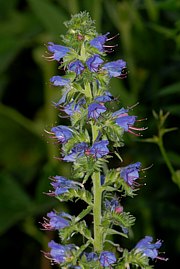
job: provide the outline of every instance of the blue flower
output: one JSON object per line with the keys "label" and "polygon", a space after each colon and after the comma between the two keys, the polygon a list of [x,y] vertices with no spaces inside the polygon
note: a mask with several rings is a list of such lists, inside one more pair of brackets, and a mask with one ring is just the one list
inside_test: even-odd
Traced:
{"label": "blue flower", "polygon": [[96,101],[100,103],[104,103],[112,101],[114,98],[111,94],[111,93],[107,91],[106,90],[105,95],[99,96],[94,99]]}
{"label": "blue flower", "polygon": [[87,143],[83,142],[76,144],[75,145],[70,152],[70,154],[65,156],[63,159],[65,161],[70,162],[74,162],[77,158],[82,157],[85,155],[85,151],[89,148],[88,147]]}
{"label": "blue flower", "polygon": [[122,73],[122,71],[125,67],[126,69],[126,62],[122,60],[116,60],[118,61],[109,62],[103,65],[102,70],[106,70],[108,73],[110,77],[121,77]]}
{"label": "blue flower", "polygon": [[72,132],[73,132],[69,127],[61,125],[54,127],[51,129],[51,132],[55,134],[55,136],[59,142],[64,143],[66,143],[72,136]]}
{"label": "blue flower", "polygon": [[123,212],[123,208],[119,203],[118,199],[117,198],[113,198],[111,201],[107,200],[105,200],[105,205],[106,209],[111,211],[112,212],[121,213]]}
{"label": "blue flower", "polygon": [[47,48],[48,46],[48,50],[52,53],[52,56],[48,57],[47,58],[58,61],[60,61],[60,59],[64,57],[70,50],[70,48],[63,46],[52,43],[54,42],[49,42]]}
{"label": "blue flower", "polygon": [[117,124],[122,128],[123,128],[125,132],[128,132],[133,134],[137,136],[141,135],[138,133],[133,132],[134,130],[137,131],[143,131],[147,129],[143,127],[141,128],[133,126],[134,125],[136,121],[143,121],[141,120],[137,120],[137,116],[131,115],[133,116],[128,115],[128,109],[121,108],[121,109],[113,113],[112,116],[116,118],[115,120],[116,124]]}
{"label": "blue flower", "polygon": [[69,86],[68,84],[64,89],[64,91],[62,96],[58,102],[57,103],[53,102],[53,103],[55,106],[56,107],[60,106],[61,104],[65,103],[67,95],[71,90],[71,88],[67,86]]}
{"label": "blue flower", "polygon": [[70,220],[72,220],[72,219],[71,215],[68,214],[63,212],[58,214],[53,211],[52,211],[48,213],[47,216],[49,219],[49,220],[45,218],[44,219],[43,227],[47,230],[57,230],[62,229],[68,226],[69,226]]}
{"label": "blue flower", "polygon": [[135,185],[139,185],[134,181],[137,180],[139,177],[139,172],[141,165],[141,163],[140,162],[136,162],[136,163],[128,165],[128,166],[121,168],[120,169],[120,177],[124,179],[124,180],[128,185],[133,187]]}
{"label": "blue flower", "polygon": [[87,60],[86,63],[88,67],[91,72],[98,72],[100,64],[101,65],[104,61],[99,57],[100,56],[96,54],[94,55]]}
{"label": "blue flower", "polygon": [[86,258],[88,262],[93,261],[91,260],[97,261],[98,260],[98,256],[95,252],[91,252],[89,253],[85,253]]}
{"label": "blue flower", "polygon": [[123,127],[124,131],[129,132],[129,129],[131,129],[136,121],[137,116],[136,118],[136,116],[123,115],[121,116],[120,117],[116,119],[116,124],[118,124],[122,129]]}
{"label": "blue flower", "polygon": [[80,107],[85,103],[85,99],[83,98],[81,98],[78,103],[75,103],[75,101],[72,101],[65,106],[64,107],[63,109],[66,114],[70,116],[72,116],[75,112],[79,112],[79,113],[81,112]]}
{"label": "blue flower", "polygon": [[90,41],[90,45],[96,48],[101,52],[104,52],[104,45],[107,40],[107,36],[109,35],[109,32],[105,33],[107,34],[101,35],[100,35],[96,37],[92,40]]}
{"label": "blue flower", "polygon": [[93,103],[89,105],[88,110],[88,118],[92,118],[95,119],[99,118],[100,114],[104,113],[107,109],[103,104],[102,104]]}
{"label": "blue flower", "polygon": [[139,252],[141,252],[148,257],[152,259],[158,258],[158,250],[161,246],[162,244],[160,240],[159,239],[156,243],[152,243],[153,239],[151,236],[144,236],[146,237],[142,239],[136,244],[135,249]]}
{"label": "blue flower", "polygon": [[76,60],[76,61],[70,63],[68,67],[69,70],[74,72],[78,75],[80,75],[83,71],[85,67],[84,66],[80,60]]}
{"label": "blue flower", "polygon": [[78,185],[80,185],[76,182],[65,178],[66,177],[58,176],[54,176],[53,178],[52,176],[52,181],[51,185],[53,186],[54,190],[54,192],[49,192],[49,196],[50,195],[56,196],[64,194],[70,189],[78,189]]}
{"label": "blue flower", "polygon": [[53,76],[50,80],[51,83],[55,86],[65,86],[69,84],[70,83],[70,79],[63,78],[60,76]]}
{"label": "blue flower", "polygon": [[100,158],[108,154],[109,152],[109,148],[108,150],[107,146],[109,143],[109,141],[107,140],[102,140],[98,142],[95,142],[92,146],[88,151],[89,154],[96,158]]}
{"label": "blue flower", "polygon": [[66,262],[67,260],[69,261],[72,256],[72,250],[76,249],[75,245],[71,244],[67,245],[62,245],[57,243],[52,240],[53,241],[50,241],[48,245],[51,249],[49,254],[53,262],[58,263],[58,264]]}
{"label": "blue flower", "polygon": [[107,251],[103,251],[102,253],[101,251],[100,258],[100,264],[104,267],[108,267],[112,264],[116,262],[116,258],[114,254],[114,253]]}

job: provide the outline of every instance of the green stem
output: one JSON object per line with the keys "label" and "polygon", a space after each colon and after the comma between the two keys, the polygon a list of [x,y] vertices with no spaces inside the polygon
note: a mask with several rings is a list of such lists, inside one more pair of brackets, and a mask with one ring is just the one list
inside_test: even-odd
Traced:
{"label": "green stem", "polygon": [[163,139],[161,135],[159,135],[158,144],[159,148],[164,159],[169,170],[172,175],[176,174],[175,173],[174,169],[169,159],[164,147],[163,143]]}
{"label": "green stem", "polygon": [[[100,180],[100,172],[94,172],[92,176],[93,184],[94,203],[93,207],[94,225],[94,251],[98,252],[99,254],[103,249],[102,235],[101,222],[101,213],[102,195],[102,190]],[[98,133],[97,127],[95,125],[91,124],[92,132],[92,138],[94,144],[94,142]]]}

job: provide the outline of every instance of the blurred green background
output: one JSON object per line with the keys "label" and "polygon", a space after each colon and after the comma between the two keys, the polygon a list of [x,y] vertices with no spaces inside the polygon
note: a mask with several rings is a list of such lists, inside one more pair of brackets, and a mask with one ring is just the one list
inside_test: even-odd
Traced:
{"label": "blurred green background", "polygon": [[[111,90],[114,95],[120,98],[122,106],[133,106],[137,101],[141,103],[132,112],[140,118],[148,118],[143,124],[149,127],[142,138],[138,139],[129,134],[125,136],[126,146],[119,151],[126,163],[141,161],[144,167],[154,166],[146,172],[146,178],[142,177],[142,187],[137,197],[125,200],[124,207],[136,216],[137,220],[132,232],[131,239],[123,242],[127,247],[132,248],[137,240],[147,234],[164,240],[162,251],[166,252],[165,256],[170,257],[168,262],[155,262],[155,268],[174,268],[178,266],[180,251],[180,187],[179,179],[180,159],[179,153],[180,145],[180,134],[178,129],[166,134],[164,138],[164,147],[162,147],[162,137],[152,139],[159,131],[160,135],[168,131],[163,129],[164,119],[161,112],[160,119],[157,115],[155,120],[152,110],[159,114],[159,110],[170,113],[165,123],[167,128],[178,127],[180,114],[180,72],[180,2],[175,0],[134,0],[128,1],[104,0],[0,0],[0,149],[0,256],[9,258],[6,262],[9,268],[16,266],[20,269],[40,268],[45,269],[51,267],[48,261],[44,260],[41,250],[47,250],[47,241],[57,237],[56,233],[41,231],[41,223],[45,215],[53,208],[70,210],[72,205],[58,204],[54,199],[44,195],[50,188],[48,177],[56,174],[69,176],[69,166],[59,162],[53,157],[59,154],[57,147],[49,140],[44,131],[59,122],[56,111],[51,102],[58,99],[58,90],[49,86],[49,78],[57,73],[56,63],[44,61],[43,55],[47,49],[45,45],[49,41],[61,43],[60,35],[66,31],[63,22],[70,19],[70,15],[84,10],[88,11],[96,23],[97,31],[104,34],[109,31],[113,35],[121,33],[117,41],[119,45],[115,52],[108,56],[110,60],[122,58],[128,62],[129,75],[126,80],[112,79]],[[148,139],[148,144],[142,141]]]}

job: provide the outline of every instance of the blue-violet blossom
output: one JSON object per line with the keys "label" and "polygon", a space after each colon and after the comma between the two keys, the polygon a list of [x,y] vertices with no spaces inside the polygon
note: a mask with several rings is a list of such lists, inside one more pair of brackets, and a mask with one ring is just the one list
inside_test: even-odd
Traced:
{"label": "blue-violet blossom", "polygon": [[86,63],[88,67],[91,72],[98,72],[100,66],[104,61],[99,57],[100,56],[96,54],[94,55],[87,60]]}
{"label": "blue-violet blossom", "polygon": [[68,192],[69,189],[78,189],[78,187],[79,183],[68,179],[64,177],[60,176],[55,176],[51,178],[52,182],[51,183],[52,187],[53,185],[54,191],[50,191],[48,194],[52,196],[58,196],[63,194],[67,192]]}
{"label": "blue-violet blossom", "polygon": [[136,162],[136,163],[128,165],[128,166],[121,168],[120,169],[120,177],[124,179],[124,180],[129,186],[134,187],[136,185],[137,185],[139,184],[135,182],[139,177],[139,173],[141,165],[141,163],[140,162]]}
{"label": "blue-violet blossom", "polygon": [[65,86],[69,84],[70,83],[70,79],[64,78],[60,76],[53,76],[50,80],[51,83],[55,86]]}
{"label": "blue-violet blossom", "polygon": [[[123,128],[125,132],[128,132],[133,134],[137,136],[141,135],[132,131],[143,131],[147,129],[143,127],[141,128],[133,126],[137,120],[137,116],[132,115],[128,115],[128,109],[121,108],[121,109],[117,111],[112,114],[112,117],[115,117],[115,121],[117,125],[118,125],[122,128]],[[140,119],[139,121],[141,121]]]}
{"label": "blue-violet blossom", "polygon": [[108,267],[112,264],[116,262],[116,258],[114,254],[114,253],[107,251],[103,251],[102,253],[101,251],[100,260],[100,264],[104,267]]}
{"label": "blue-violet blossom", "polygon": [[48,42],[48,46],[47,46],[49,51],[52,53],[52,56],[48,57],[45,58],[55,60],[57,61],[61,61],[59,60],[64,57],[70,50],[70,48],[63,46],[55,44],[52,42]]}
{"label": "blue-violet blossom", "polygon": [[43,227],[47,230],[57,230],[62,229],[68,226],[69,226],[70,220],[72,220],[72,218],[70,214],[64,212],[60,213],[57,213],[53,211],[52,211],[48,213],[47,216],[50,219],[44,218],[44,220]]}
{"label": "blue-violet blossom", "polygon": [[61,125],[54,127],[51,128],[51,132],[54,133],[54,134],[58,141],[62,143],[66,143],[72,136],[72,132],[73,132],[69,127]]}
{"label": "blue-violet blossom", "polygon": [[96,37],[90,41],[90,45],[96,48],[101,52],[104,52],[104,45],[108,38],[106,37],[111,33],[107,32],[106,34],[102,35],[100,35]]}
{"label": "blue-violet blossom", "polygon": [[[93,155],[93,157],[98,158],[100,158],[108,154],[109,152],[109,148],[108,150],[107,146],[109,143],[109,141],[107,140],[102,140],[98,142],[95,142],[92,146],[88,151],[89,154]],[[87,151],[86,152],[87,154]]]}
{"label": "blue-violet blossom", "polygon": [[151,236],[144,236],[146,237],[142,239],[136,244],[135,248],[136,250],[141,252],[148,257],[152,259],[158,258],[158,250],[161,246],[162,244],[160,240],[159,239],[156,243],[152,243],[153,239]]}
{"label": "blue-violet blossom", "polygon": [[88,147],[87,143],[83,142],[79,143],[75,144],[75,145],[72,149],[69,155],[67,155],[62,159],[65,161],[69,162],[73,162],[77,159],[75,158],[83,157],[85,153],[85,152],[88,148]]}
{"label": "blue-violet blossom", "polygon": [[109,62],[103,65],[102,70],[106,70],[108,73],[110,77],[121,77],[122,73],[122,71],[125,67],[126,69],[126,62],[123,60],[121,59],[116,61],[110,62]]}
{"label": "blue-violet blossom", "polygon": [[58,263],[58,264],[63,263],[70,259],[72,256],[72,250],[76,249],[75,245],[71,244],[67,245],[62,245],[57,243],[52,240],[53,241],[50,241],[48,245],[51,249],[49,255],[53,262]]}
{"label": "blue-violet blossom", "polygon": [[109,201],[110,200],[105,200],[105,205],[106,209],[112,211],[110,212],[115,212],[120,214],[121,213],[123,212],[123,206],[120,205],[118,200],[117,198],[113,198],[113,199]]}
{"label": "blue-violet blossom", "polygon": [[68,67],[69,70],[74,72],[77,74],[75,75],[80,75],[83,71],[85,67],[84,66],[80,60],[76,60],[76,61],[70,63]]}
{"label": "blue-violet blossom", "polygon": [[89,105],[88,110],[88,118],[91,119],[89,118],[95,119],[100,118],[98,117],[108,109],[102,104],[94,103],[93,103]]}

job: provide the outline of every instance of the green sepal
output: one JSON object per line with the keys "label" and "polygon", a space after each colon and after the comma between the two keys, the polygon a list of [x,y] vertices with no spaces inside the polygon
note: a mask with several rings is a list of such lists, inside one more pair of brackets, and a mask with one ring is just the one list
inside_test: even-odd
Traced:
{"label": "green sepal", "polygon": [[[87,180],[94,172],[100,172],[103,166],[103,164],[108,162],[107,160],[102,158],[96,159],[90,156],[85,156],[81,158],[79,158],[75,161],[73,165],[74,171],[74,178],[83,178],[85,175]],[[85,182],[85,181],[86,180],[82,181]]]}
{"label": "green sepal", "polygon": [[128,212],[117,213],[114,211],[107,211],[104,213],[103,220],[105,221],[107,220],[108,221],[112,224],[116,225],[121,226],[124,228],[130,228],[133,224],[134,226],[135,221],[135,217]]}
{"label": "green sepal", "polygon": [[127,249],[125,249],[123,253],[122,259],[121,257],[117,263],[117,266],[114,268],[117,269],[131,268],[131,265],[133,265],[137,268],[147,269],[151,269],[154,267],[149,265],[149,261],[148,257],[141,252],[140,252],[136,250],[135,249],[130,252],[129,253]]}
{"label": "green sepal", "polygon": [[118,235],[122,236],[126,238],[128,238],[127,234],[120,232],[114,229],[108,228],[109,229],[105,229],[105,233],[103,234],[104,237],[104,234],[107,236],[110,235]]}
{"label": "green sepal", "polygon": [[105,124],[105,125],[104,129],[106,134],[108,138],[108,140],[109,140],[113,142],[113,146],[116,147],[120,147],[124,146],[123,140],[124,130],[112,120],[107,120]]}
{"label": "green sepal", "polygon": [[87,208],[81,211],[81,213],[75,218],[75,222],[77,222],[83,218],[87,215],[93,210],[93,206],[87,206]]}
{"label": "green sepal", "polygon": [[69,191],[63,194],[64,195],[57,196],[57,199],[62,202],[62,201],[66,201],[76,199],[76,200],[80,199],[84,201],[89,205],[92,205],[92,194],[88,191],[84,189],[69,189],[71,190],[67,190]]}
{"label": "green sepal", "polygon": [[76,223],[72,220],[70,225],[64,228],[59,231],[59,235],[62,241],[64,242],[69,240],[73,235],[78,233],[82,235],[85,239],[86,238],[92,242],[93,242],[93,239],[92,239],[90,230],[88,229],[85,221],[84,220],[80,222]]}
{"label": "green sepal", "polygon": [[[137,190],[128,185],[120,176],[120,172],[119,171],[115,169],[112,169],[108,171],[105,177],[105,182],[102,187],[105,192],[107,190],[107,186],[110,187],[114,188],[114,191],[122,192],[124,194],[122,195],[133,197],[136,195],[135,193]],[[109,189],[112,191],[113,191],[113,189]]]}
{"label": "green sepal", "polygon": [[90,143],[90,139],[88,131],[86,129],[81,133],[80,133],[75,130],[73,130],[73,137],[67,141],[68,142],[64,144],[62,150],[63,148],[63,151],[65,155],[69,154],[69,152],[75,145],[76,144],[83,142],[90,144],[88,143]]}

